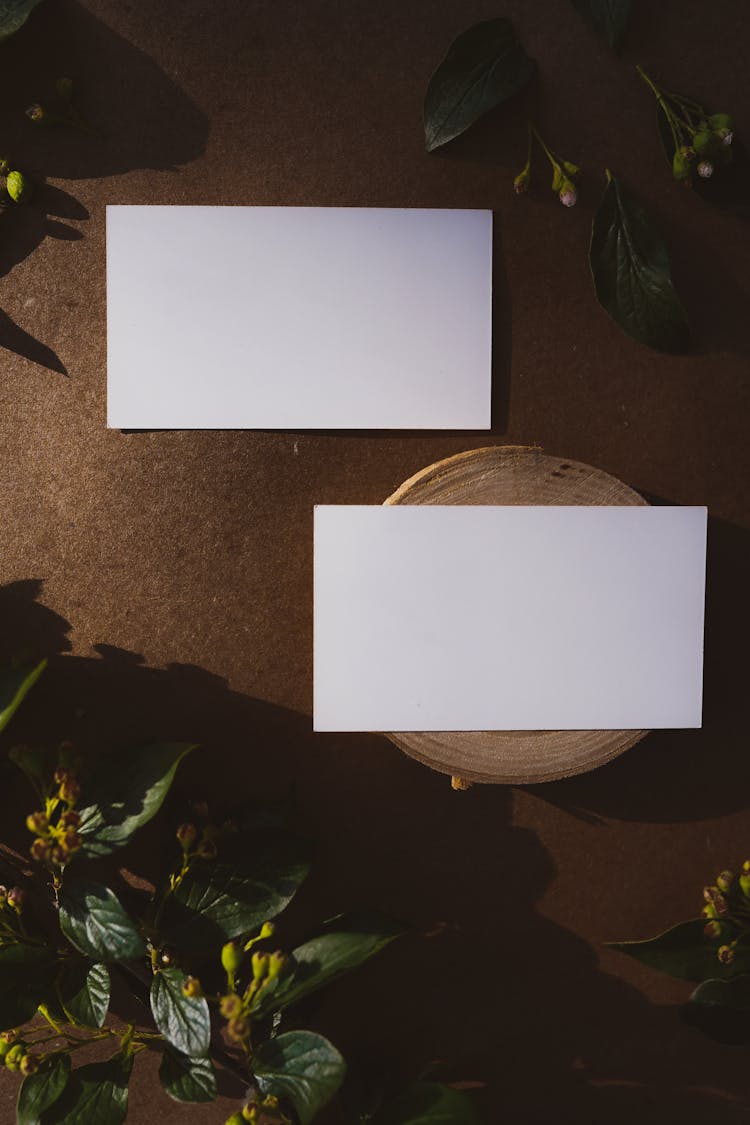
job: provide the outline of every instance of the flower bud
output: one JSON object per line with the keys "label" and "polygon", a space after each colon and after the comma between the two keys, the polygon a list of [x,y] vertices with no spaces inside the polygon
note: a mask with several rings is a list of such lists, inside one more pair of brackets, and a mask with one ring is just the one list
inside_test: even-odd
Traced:
{"label": "flower bud", "polygon": [[695,160],[696,154],[695,150],[692,147],[683,145],[679,149],[679,153],[686,161],[691,162]]}
{"label": "flower bud", "polygon": [[22,172],[16,170],[11,172],[7,175],[6,182],[6,189],[8,194],[13,201],[20,204],[28,201],[32,193],[33,189],[31,181],[24,176]]}
{"label": "flower bud", "polygon": [[157,959],[158,965],[162,968],[168,968],[174,965],[174,952],[172,948],[168,946],[162,946],[157,953]]}
{"label": "flower bud", "polygon": [[701,130],[692,137],[692,147],[697,155],[702,156],[709,155],[716,147],[716,140],[714,132],[709,130]]}
{"label": "flower bud", "polygon": [[[5,176],[10,172],[11,166],[7,159],[3,158],[0,158],[0,175]],[[19,747],[16,749],[20,750],[23,748]]]}
{"label": "flower bud", "polygon": [[49,861],[55,865],[62,866],[66,864],[68,856],[60,844],[54,844],[50,850],[48,857]]}
{"label": "flower bud", "polygon": [[230,941],[223,946],[221,952],[221,962],[224,969],[228,974],[236,973],[239,969],[243,960],[243,952],[241,946],[234,941]]}
{"label": "flower bud", "polygon": [[52,122],[51,116],[42,104],[38,103],[32,103],[25,111],[26,116],[36,125],[46,125]]}
{"label": "flower bud", "polygon": [[69,809],[60,816],[59,824],[66,830],[72,829],[76,829],[79,827],[81,818],[79,813],[73,809]]}
{"label": "flower bud", "polygon": [[713,940],[720,938],[722,933],[722,927],[721,923],[715,920],[712,920],[707,923],[704,928],[704,935]]}
{"label": "flower bud", "polygon": [[12,887],[8,893],[7,900],[8,905],[18,913],[20,913],[26,896],[25,890],[19,887]]}
{"label": "flower bud", "polygon": [[742,892],[746,898],[750,898],[750,861],[745,861],[742,868],[742,873],[739,878],[739,885]]}
{"label": "flower bud", "polygon": [[714,170],[714,166],[709,160],[702,160],[697,166],[697,172],[700,177],[704,179],[709,179],[713,174]]}
{"label": "flower bud", "polygon": [[734,880],[734,875],[731,871],[726,870],[717,875],[716,884],[720,891],[725,893],[731,890]]}
{"label": "flower bud", "polygon": [[20,1067],[21,1061],[27,1051],[25,1045],[21,1040],[12,1045],[5,1055],[4,1061],[6,1068],[12,1071],[18,1071]]}
{"label": "flower bud", "polygon": [[712,886],[704,888],[703,892],[705,901],[709,904],[714,907],[717,916],[726,916],[728,913],[728,906],[724,895],[719,891],[718,887]]}
{"label": "flower bud", "polygon": [[242,1011],[242,1003],[238,995],[233,994],[229,994],[222,997],[220,1001],[220,1013],[226,1019],[234,1019],[240,1016]]}
{"label": "flower bud", "polygon": [[242,1043],[246,1041],[249,1035],[250,1029],[249,1021],[241,1017],[237,1017],[230,1020],[227,1026],[227,1034],[235,1043]]}
{"label": "flower bud", "polygon": [[567,161],[563,161],[563,167],[564,169],[570,177],[576,177],[580,172],[580,168],[572,162]]}
{"label": "flower bud", "polygon": [[74,805],[80,795],[80,786],[78,782],[75,778],[71,777],[61,783],[59,791],[59,795],[61,800],[70,806]]}
{"label": "flower bud", "polygon": [[63,765],[59,765],[56,769],[53,776],[54,781],[58,786],[65,782],[72,779],[74,775],[69,768]]}
{"label": "flower bud", "polygon": [[733,947],[725,944],[719,947],[717,951],[717,956],[720,962],[727,965],[732,963],[734,961],[735,955]]}
{"label": "flower bud", "polygon": [[35,1073],[38,1069],[39,1065],[39,1061],[37,1057],[30,1054],[25,1054],[20,1061],[20,1071],[25,1076]]}
{"label": "flower bud", "polygon": [[275,924],[271,921],[265,921],[262,926],[257,940],[264,940],[272,936],[275,932]]}
{"label": "flower bud", "polygon": [[253,979],[260,980],[266,977],[268,971],[269,961],[269,955],[264,952],[255,952],[252,956],[251,960]]}
{"label": "flower bud", "polygon": [[240,1112],[238,1111],[231,1114],[229,1118],[226,1119],[225,1125],[245,1125],[243,1118]]}
{"label": "flower bud", "polygon": [[191,823],[183,823],[176,829],[176,837],[182,848],[187,853],[197,838],[197,829],[195,825]]}
{"label": "flower bud", "polygon": [[273,1111],[278,1110],[279,1106],[279,1100],[277,1096],[272,1094],[267,1094],[263,1100],[262,1104],[263,1108]]}
{"label": "flower bud", "polygon": [[681,150],[675,150],[673,157],[672,165],[673,175],[676,180],[681,182],[689,179],[690,175],[690,162]]}
{"label": "flower bud", "polygon": [[257,1125],[260,1120],[259,1115],[259,1110],[257,1104],[253,1103],[249,1103],[243,1107],[241,1120],[242,1119],[243,1123],[249,1123],[249,1125]]}
{"label": "flower bud", "polygon": [[570,207],[574,206],[577,200],[577,192],[573,183],[569,180],[565,179],[559,192],[559,198],[561,203],[566,207]]}
{"label": "flower bud", "polygon": [[70,830],[65,833],[60,842],[61,847],[66,856],[70,856],[79,851],[83,844],[83,839],[81,835],[74,830]]}
{"label": "flower bud", "polygon": [[202,998],[203,992],[199,979],[189,975],[185,977],[182,986],[182,990],[185,996],[191,998]]}
{"label": "flower bud", "polygon": [[268,960],[267,975],[268,980],[276,979],[281,973],[287,962],[287,957],[282,951],[276,951],[270,955]]}
{"label": "flower bud", "polygon": [[734,121],[732,117],[727,114],[720,113],[712,115],[708,118],[708,124],[714,131],[718,132],[722,130],[733,131],[734,127]]}
{"label": "flower bud", "polygon": [[727,147],[731,146],[734,138],[734,133],[730,130],[719,130],[717,135],[720,137],[722,146]]}
{"label": "flower bud", "polygon": [[528,190],[530,182],[530,170],[528,165],[514,178],[513,185],[514,192],[518,195],[526,193]]}
{"label": "flower bud", "polygon": [[26,825],[29,831],[37,835],[41,834],[47,830],[49,823],[46,813],[42,811],[37,811],[29,815],[26,819]]}

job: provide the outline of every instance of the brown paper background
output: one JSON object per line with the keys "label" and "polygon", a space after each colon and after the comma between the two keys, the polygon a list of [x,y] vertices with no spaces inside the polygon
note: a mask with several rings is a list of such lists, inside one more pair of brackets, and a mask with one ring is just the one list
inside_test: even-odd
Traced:
{"label": "brown paper background", "polygon": [[[567,0],[503,4],[542,73],[529,100],[548,142],[586,168],[579,206],[565,212],[542,182],[528,198],[514,199],[509,185],[524,158],[523,105],[507,106],[439,155],[422,151],[421,102],[427,78],[452,38],[472,22],[501,12],[480,0],[341,1],[330,0],[45,1],[16,38],[0,46],[3,142],[14,162],[50,177],[33,208],[1,218],[0,413],[1,582],[18,584],[2,595],[5,636],[59,655],[13,730],[13,739],[72,736],[88,749],[113,748],[153,734],[202,742],[180,779],[183,793],[242,799],[294,789],[300,824],[317,841],[317,865],[287,923],[291,940],[316,918],[367,904],[402,916],[413,932],[390,952],[308,1004],[299,1017],[330,1036],[346,1054],[409,1081],[438,1059],[437,1075],[473,1084],[487,1122],[740,1122],[748,1116],[746,1049],[714,1044],[680,1022],[677,1007],[690,990],[602,947],[606,939],[643,937],[698,912],[702,885],[749,850],[746,673],[750,387],[747,322],[748,227],[672,183],[655,134],[653,99],[632,71],[637,60],[667,83],[737,114],[740,132],[750,131],[746,75],[748,22],[742,2],[638,4],[621,62],[591,34]],[[619,761],[581,779],[529,789],[478,787],[460,794],[378,736],[311,736],[311,534],[314,503],[377,503],[424,464],[488,442],[539,443],[549,453],[598,465],[646,494],[672,503],[707,504],[711,513],[705,729],[654,734]],[[491,207],[496,212],[495,423],[492,435],[223,432],[121,433],[105,429],[105,209],[107,202]],[[627,180],[661,222],[694,330],[694,350],[684,357],[661,356],[626,338],[596,305],[587,272],[587,234],[607,165]],[[34,130],[21,111],[62,73],[74,76],[82,109],[103,135]],[[191,1108],[170,1103],[155,1086],[156,1059],[140,1057],[133,1084],[130,1121],[223,1122],[233,1103]],[[5,770],[4,831],[11,837],[28,796]],[[11,1122],[16,1078],[0,1076],[0,1120]]]}

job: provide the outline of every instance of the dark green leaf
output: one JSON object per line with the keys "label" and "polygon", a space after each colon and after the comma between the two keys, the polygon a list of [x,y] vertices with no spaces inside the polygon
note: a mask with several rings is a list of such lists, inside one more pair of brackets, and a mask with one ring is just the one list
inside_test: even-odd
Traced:
{"label": "dark green leaf", "polygon": [[750,976],[744,975],[730,980],[712,979],[704,981],[695,989],[683,1011],[685,1021],[697,1027],[710,1037],[720,1042],[737,1044],[750,1042]]}
{"label": "dark green leaf", "polygon": [[90,856],[105,856],[125,844],[136,830],[146,823],[158,812],[169,789],[180,761],[195,746],[185,743],[167,743],[146,746],[128,751],[109,759],[101,760],[82,794],[88,804],[81,808],[81,824],[79,830],[85,841],[81,853]]}
{"label": "dark green leaf", "polygon": [[460,135],[483,115],[521,90],[531,78],[535,64],[526,54],[516,35],[513,25],[507,19],[497,18],[478,23],[459,35],[431,77],[423,106],[426,150],[431,151]]}
{"label": "dark green leaf", "polygon": [[146,954],[145,942],[113,892],[105,886],[88,881],[64,882],[60,898],[59,918],[61,930],[74,947],[86,956],[103,961],[121,961],[134,959]]}
{"label": "dark green leaf", "polygon": [[20,29],[26,21],[30,13],[41,0],[0,0],[0,41],[8,38]]}
{"label": "dark green leaf", "polygon": [[109,1005],[110,993],[110,978],[108,968],[103,964],[77,960],[64,966],[57,985],[58,997],[65,1013],[73,1023],[99,1028],[103,1025]]}
{"label": "dark green leaf", "polygon": [[42,947],[19,942],[0,947],[0,1030],[7,1030],[23,1024],[31,1018],[52,988],[57,966],[57,959],[52,951]]}
{"label": "dark green leaf", "polygon": [[260,1017],[283,1009],[375,955],[403,932],[403,928],[388,917],[374,913],[342,915],[328,921],[318,935],[294,950],[292,954],[293,968],[261,991],[253,1010]]}
{"label": "dark green leaf", "polygon": [[42,1062],[38,1071],[25,1078],[19,1090],[17,1109],[16,1125],[40,1125],[42,1114],[59,1099],[67,1083],[70,1071],[70,1056],[66,1054],[57,1054]]}
{"label": "dark green leaf", "polygon": [[735,962],[725,966],[717,959],[717,944],[708,939],[704,933],[706,919],[697,919],[681,923],[653,939],[618,943],[608,943],[609,948],[622,952],[651,967],[679,979],[698,981],[714,978],[728,979],[746,972],[748,952],[738,947]]}
{"label": "dark green leaf", "polygon": [[[21,667],[4,670],[0,679],[0,731],[4,730],[10,721],[28,692],[38,680],[47,665],[47,660],[43,659],[35,667]],[[2,10],[2,0],[0,0],[0,39],[4,38],[2,32],[3,21]]]}
{"label": "dark green leaf", "polygon": [[223,863],[196,861],[169,899],[164,919],[164,928],[170,941],[184,949],[207,948],[253,930],[285,909],[309,871],[309,849],[306,843],[293,836],[280,834],[260,836],[256,845],[248,841],[242,842],[247,855],[241,870]]}
{"label": "dark green leaf", "polygon": [[589,25],[612,47],[617,49],[620,45],[628,25],[631,11],[631,0],[572,0],[573,4]]}
{"label": "dark green leaf", "polygon": [[208,1057],[192,1058],[168,1045],[164,1052],[159,1071],[159,1078],[166,1093],[175,1100],[181,1102],[195,1103],[212,1101],[217,1095],[216,1079],[213,1065]]}
{"label": "dark green leaf", "polygon": [[686,313],[673,287],[666,247],[646,212],[617,179],[612,178],[608,184],[593,222],[590,247],[590,263],[596,294],[600,303],[626,333],[650,347],[667,352],[683,352],[688,345],[688,329]]}
{"label": "dark green leaf", "polygon": [[292,1103],[302,1125],[307,1125],[336,1092],[345,1076],[345,1062],[337,1050],[323,1037],[308,1031],[291,1031],[266,1042],[255,1053],[252,1066],[259,1088],[264,1095],[271,1094]]}
{"label": "dark green leaf", "polygon": [[186,976],[179,968],[168,968],[156,972],[152,980],[150,998],[152,1012],[158,1029],[171,1044],[186,1055],[193,1057],[204,1057],[208,1051],[210,1040],[210,1017],[207,1003],[204,997],[190,997],[185,995],[182,986]]}
{"label": "dark green leaf", "polygon": [[45,788],[54,771],[55,765],[55,757],[49,748],[33,747],[21,745],[11,747],[8,753],[9,760],[15,764],[24,774],[41,798]]}
{"label": "dark green leaf", "polygon": [[[750,216],[750,157],[742,141],[735,138],[730,149],[719,149],[719,155],[726,164],[717,160],[714,173],[708,180],[697,175],[692,176],[692,190],[708,203],[743,217]],[[675,141],[665,113],[657,101],[657,124],[664,152],[671,172],[675,148]]]}
{"label": "dark green leaf", "polygon": [[479,1125],[479,1118],[470,1099],[459,1091],[438,1083],[417,1083],[411,1086],[377,1113],[372,1121],[372,1125]]}
{"label": "dark green leaf", "polygon": [[109,1060],[85,1065],[71,1072],[68,1082],[58,1102],[42,1117],[42,1125],[121,1125],[127,1116],[128,1100],[128,1086],[133,1064],[133,1056],[116,1055]]}

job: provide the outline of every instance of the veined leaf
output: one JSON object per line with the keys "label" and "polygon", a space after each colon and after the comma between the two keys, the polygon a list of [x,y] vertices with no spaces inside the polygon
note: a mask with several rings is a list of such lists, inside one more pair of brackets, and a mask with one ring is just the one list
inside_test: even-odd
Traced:
{"label": "veined leaf", "polygon": [[180,1102],[197,1103],[213,1101],[217,1093],[216,1077],[213,1066],[209,1057],[192,1058],[168,1045],[165,1049],[159,1071],[160,1082],[166,1093],[175,1100]]}
{"label": "veined leaf", "polygon": [[483,115],[521,90],[529,82],[534,70],[534,64],[518,40],[512,24],[505,17],[479,22],[457,37],[429,81],[424,104],[425,145],[430,152],[461,134]]}
{"label": "veined leaf", "polygon": [[[0,731],[4,730],[18,709],[26,695],[38,680],[49,662],[44,659],[32,668],[27,667],[15,668],[4,670],[0,679]],[[0,0],[0,41],[2,37],[2,0]]]}
{"label": "veined leaf", "polygon": [[41,0],[0,0],[0,41],[7,39],[22,27],[31,12]]}
{"label": "veined leaf", "polygon": [[438,1083],[415,1083],[379,1111],[373,1119],[371,1125],[479,1125],[479,1118],[470,1099],[459,1091]]}
{"label": "veined leaf", "polygon": [[333,979],[352,969],[375,955],[403,932],[403,927],[388,917],[374,913],[341,915],[327,922],[319,935],[295,949],[292,954],[292,968],[267,986],[259,993],[252,1010],[258,1018],[284,1009]]}
{"label": "veined leaf", "polygon": [[137,829],[149,821],[159,810],[168,792],[180,761],[195,746],[187,743],[165,743],[151,745],[131,750],[99,762],[83,794],[88,804],[81,808],[81,822],[79,831],[85,839],[81,854],[92,856],[101,856],[109,854],[126,843]]}
{"label": "veined leaf", "polygon": [[285,909],[309,871],[309,849],[304,841],[288,834],[261,835],[255,845],[250,838],[242,843],[248,856],[240,870],[223,863],[196,860],[168,900],[164,918],[164,927],[168,940],[184,949],[202,949],[249,932]]}
{"label": "veined leaf", "polygon": [[103,961],[120,961],[131,960],[144,955],[146,951],[145,942],[113,892],[103,885],[85,881],[69,881],[64,883],[60,898],[59,915],[60,929],[73,946],[86,956]]}
{"label": "veined leaf", "polygon": [[70,1070],[70,1056],[64,1053],[55,1055],[40,1064],[39,1070],[25,1078],[19,1090],[16,1114],[16,1125],[40,1125],[43,1113],[51,1107],[60,1097],[68,1081]]}
{"label": "veined leaf", "polygon": [[128,1084],[132,1070],[133,1056],[125,1057],[119,1054],[104,1062],[87,1064],[72,1071],[61,1097],[42,1118],[42,1125],[121,1125],[126,1120],[128,1104]]}
{"label": "veined leaf", "polygon": [[601,37],[614,49],[619,48],[629,22],[631,10],[631,0],[572,0],[573,4],[585,20],[595,31]]}
{"label": "veined leaf", "polygon": [[706,919],[697,919],[681,923],[652,939],[615,943],[607,943],[609,948],[625,953],[646,965],[676,978],[692,981],[700,981],[712,978],[728,979],[748,971],[748,958],[750,951],[738,948],[734,962],[725,965],[718,961],[716,943],[712,943],[704,934]]}
{"label": "veined leaf", "polygon": [[8,1030],[24,1024],[35,1014],[38,1006],[52,989],[58,962],[54,953],[46,948],[20,942],[0,947],[0,1030]]}
{"label": "veined leaf", "polygon": [[157,1027],[168,1042],[186,1055],[193,1057],[202,1057],[207,1054],[210,1042],[210,1017],[206,998],[186,996],[182,987],[186,976],[179,968],[168,968],[156,972],[152,981],[150,995],[151,1008]]}
{"label": "veined leaf", "polygon": [[318,1112],[334,1095],[343,1081],[346,1069],[344,1060],[335,1047],[323,1037],[308,1031],[291,1031],[264,1043],[255,1053],[252,1066],[259,1088],[264,1095],[273,1095],[292,1103],[302,1125],[309,1125]]}
{"label": "veined leaf", "polygon": [[106,965],[99,963],[92,964],[87,961],[74,961],[65,965],[57,982],[57,993],[64,1012],[74,1023],[97,1028],[102,1027],[108,1010],[110,995],[110,976]]}
{"label": "veined leaf", "polygon": [[673,286],[666,247],[647,213],[616,178],[611,176],[593,222],[589,256],[596,295],[601,305],[628,335],[655,349],[668,352],[684,351],[688,343],[687,316]]}

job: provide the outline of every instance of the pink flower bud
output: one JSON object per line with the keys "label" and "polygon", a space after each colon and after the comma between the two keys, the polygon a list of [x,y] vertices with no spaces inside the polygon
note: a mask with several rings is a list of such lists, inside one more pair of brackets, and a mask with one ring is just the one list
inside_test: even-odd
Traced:
{"label": "pink flower bud", "polygon": [[704,160],[697,165],[697,172],[700,177],[706,179],[710,178],[713,174],[714,169],[713,165],[710,161]]}
{"label": "pink flower bud", "polygon": [[575,205],[577,200],[577,193],[573,184],[569,182],[566,182],[559,193],[560,202],[567,207],[571,207]]}

